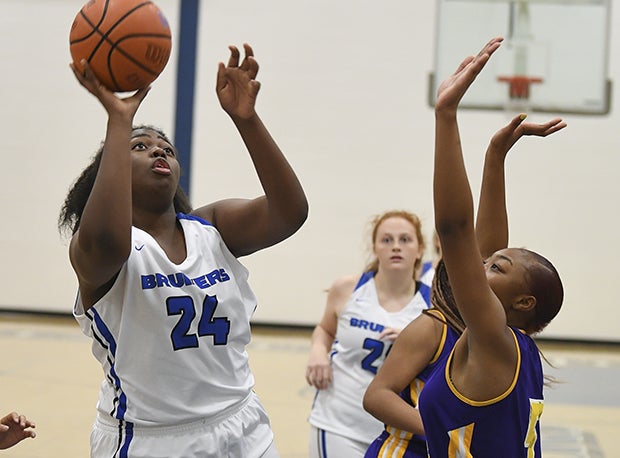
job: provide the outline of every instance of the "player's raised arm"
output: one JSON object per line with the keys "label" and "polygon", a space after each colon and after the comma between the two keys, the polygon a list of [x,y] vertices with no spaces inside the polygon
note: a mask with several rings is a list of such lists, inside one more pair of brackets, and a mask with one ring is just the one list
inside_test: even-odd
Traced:
{"label": "player's raised arm", "polygon": [[222,201],[197,211],[214,222],[231,251],[238,256],[245,255],[280,242],[296,232],[307,218],[308,204],[304,191],[295,173],[255,110],[255,102],[261,85],[256,79],[259,67],[249,44],[244,44],[245,58],[240,62],[240,52],[236,47],[230,46],[230,57],[227,65],[219,64],[217,80],[217,92],[222,108],[228,113],[238,130],[244,143],[247,148],[265,194],[253,200],[239,199]]}
{"label": "player's raised arm", "polygon": [[106,135],[95,180],[82,212],[70,246],[70,257],[81,284],[93,290],[100,287],[111,279],[118,271],[127,258],[130,248],[130,233],[132,222],[131,166],[130,143],[134,116],[149,90],[148,86],[125,98],[121,98],[105,87],[95,76],[86,61],[82,61],[83,70],[77,68],[75,64],[70,64],[74,74],[81,85],[97,98],[108,114]]}
{"label": "player's raised arm", "polygon": [[497,131],[490,140],[485,156],[479,203],[476,221],[476,234],[481,254],[485,259],[498,250],[508,247],[509,234],[505,192],[505,161],[508,153],[515,144],[524,136],[534,136],[545,137],[564,128],[567,124],[560,118],[555,118],[545,123],[534,123],[526,122],[526,114],[518,114],[506,125]]}
{"label": "player's raised arm", "polygon": [[505,334],[506,317],[501,304],[488,286],[474,228],[474,218],[473,199],[464,163],[457,118],[458,105],[467,90],[493,54],[500,46],[502,38],[494,38],[485,45],[478,55],[468,57],[460,64],[455,73],[440,85],[435,108],[436,125],[435,140],[434,188],[434,204],[436,229],[441,243],[443,256],[459,310],[470,331],[481,335],[485,335],[492,340],[503,339],[499,334]]}

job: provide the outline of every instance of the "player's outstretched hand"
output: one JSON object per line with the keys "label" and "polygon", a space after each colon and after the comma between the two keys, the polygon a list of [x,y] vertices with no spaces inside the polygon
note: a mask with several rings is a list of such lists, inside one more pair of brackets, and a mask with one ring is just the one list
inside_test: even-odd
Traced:
{"label": "player's outstretched hand", "polygon": [[12,412],[0,419],[0,449],[7,449],[27,438],[32,438],[36,437],[36,433],[30,428],[35,428],[35,424],[24,416],[14,412]]}
{"label": "player's outstretched hand", "polygon": [[522,137],[527,136],[532,136],[545,137],[554,133],[566,127],[567,123],[560,118],[556,118],[544,123],[537,123],[525,122],[527,114],[518,114],[509,123],[494,134],[490,142],[490,149],[498,154],[505,156],[513,145]]}
{"label": "player's outstretched hand", "polygon": [[240,53],[238,48],[234,46],[229,46],[230,54],[227,66],[220,62],[218,68],[216,90],[219,101],[223,109],[233,118],[248,119],[255,115],[255,103],[260,87],[260,83],[255,79],[259,70],[259,66],[254,57],[253,49],[247,43],[243,45],[245,53],[245,57],[239,65]]}
{"label": "player's outstretched hand", "polygon": [[469,56],[462,61],[455,73],[442,82],[438,89],[435,111],[438,112],[455,113],[459,103],[469,87],[486,64],[491,56],[499,47],[504,38],[501,37],[495,37],[488,42],[480,51],[476,56]]}

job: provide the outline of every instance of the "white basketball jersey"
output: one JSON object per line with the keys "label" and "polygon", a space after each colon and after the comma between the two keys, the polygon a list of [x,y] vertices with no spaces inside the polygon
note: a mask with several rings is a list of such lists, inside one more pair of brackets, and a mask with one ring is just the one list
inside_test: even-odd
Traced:
{"label": "white basketball jersey", "polygon": [[379,340],[378,336],[384,328],[402,329],[429,307],[429,303],[425,298],[428,294],[434,271],[432,270],[424,275],[418,286],[418,290],[408,305],[398,312],[388,312],[379,303],[374,279],[371,274],[364,274],[343,309],[338,321],[336,337],[332,347],[331,360],[334,381],[328,389],[317,391],[309,418],[310,424],[315,427],[359,441],[370,443],[383,431],[384,425],[363,409],[362,402],[366,390],[385,358],[393,342],[387,339]]}
{"label": "white basketball jersey", "polygon": [[201,218],[180,214],[178,218],[184,231],[187,251],[187,258],[178,265],[171,262],[159,244],[146,232],[132,226],[132,251],[109,292],[85,313],[79,295],[73,312],[85,334],[92,338],[92,351],[102,366],[104,374],[97,407],[100,415],[112,420],[132,422],[137,426],[172,425],[211,417],[243,401],[252,391],[254,380],[249,368],[246,347],[250,340],[250,318],[256,308],[256,299],[247,282],[248,271],[229,251],[215,228]]}

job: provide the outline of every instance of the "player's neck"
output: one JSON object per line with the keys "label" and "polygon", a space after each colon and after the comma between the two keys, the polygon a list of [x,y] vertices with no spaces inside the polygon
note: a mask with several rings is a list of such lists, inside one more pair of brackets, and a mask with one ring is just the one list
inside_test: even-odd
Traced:
{"label": "player's neck", "polygon": [[403,298],[411,298],[416,291],[416,283],[413,277],[413,272],[407,270],[393,271],[388,272],[379,270],[375,276],[375,282],[377,290],[383,297],[396,299]]}

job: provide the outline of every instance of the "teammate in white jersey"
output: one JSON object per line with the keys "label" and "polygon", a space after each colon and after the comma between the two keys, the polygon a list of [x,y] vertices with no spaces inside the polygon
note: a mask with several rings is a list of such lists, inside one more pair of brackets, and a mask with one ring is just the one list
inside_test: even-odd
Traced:
{"label": "teammate in white jersey", "polygon": [[363,276],[346,276],[335,281],[329,291],[324,316],[313,332],[310,355],[306,373],[307,383],[318,389],[309,418],[310,428],[309,458],[326,457],[362,457],[369,445],[383,429],[383,424],[363,410],[362,399],[366,388],[375,375],[398,333],[428,307],[430,302],[429,294],[434,270],[428,270],[420,280],[416,278],[420,268],[425,246],[420,222],[417,216],[405,211],[389,211],[374,219],[372,234],[372,248],[375,259],[365,270]]}
{"label": "teammate in white jersey", "polygon": [[59,218],[60,227],[72,230],[69,257],[78,279],[80,291],[73,311],[85,334],[93,338],[92,349],[104,372],[91,441],[91,457],[169,458],[216,457],[278,457],[268,417],[253,391],[254,379],[249,368],[246,347],[250,339],[250,319],[257,302],[247,282],[248,273],[236,258],[280,242],[298,230],[307,217],[308,203],[298,179],[255,111],[255,101],[260,85],[255,79],[259,68],[250,46],[245,44],[245,58],[240,62],[240,51],[231,45],[228,65],[219,64],[216,90],[221,106],[231,118],[248,149],[265,194],[253,200],[226,199],[193,210],[179,185],[180,169],[175,148],[163,132],[151,127],[132,127],[135,114],[149,88],[122,99],[102,86],[84,61],[83,70],[71,65],[77,80],[102,103],[109,117],[104,145],[70,190]]}

